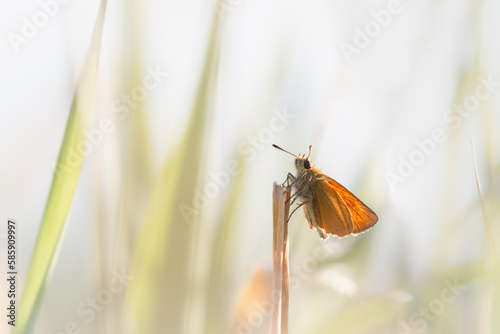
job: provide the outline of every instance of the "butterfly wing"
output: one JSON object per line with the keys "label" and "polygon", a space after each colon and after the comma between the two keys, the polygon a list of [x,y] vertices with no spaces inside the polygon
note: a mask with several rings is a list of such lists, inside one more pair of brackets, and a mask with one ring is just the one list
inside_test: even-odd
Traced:
{"label": "butterfly wing", "polygon": [[308,221],[310,228],[311,229],[315,229],[317,230],[319,234],[321,239],[327,239],[329,235],[325,234],[323,225],[320,227],[316,221],[315,217],[314,212],[312,201],[306,203],[303,209],[304,211],[305,216]]}
{"label": "butterfly wing", "polygon": [[343,200],[330,184],[323,179],[316,179],[311,187],[311,197],[304,209],[306,218],[307,218],[311,227],[317,229],[322,239],[326,239],[328,234],[335,235],[339,237],[343,237],[352,233],[353,229],[353,224],[350,212]]}
{"label": "butterfly wing", "polygon": [[[318,207],[317,200],[314,196],[310,195],[304,196],[302,193],[302,198],[303,202],[302,202],[304,214],[308,222],[311,229],[316,229],[319,233],[319,234],[322,239],[326,239],[328,236],[324,232],[324,227],[322,221],[319,217],[321,217],[321,213],[315,214],[314,207]],[[305,196],[307,199],[304,199]],[[300,192],[300,190],[297,191]],[[318,217],[318,219],[315,218]]]}
{"label": "butterfly wing", "polygon": [[352,223],[352,234],[356,234],[361,233],[365,231],[374,226],[378,219],[377,215],[359,199],[344,187],[340,184],[331,178],[323,174],[325,180],[323,182],[328,184],[333,191],[340,197],[348,210],[349,210]]}

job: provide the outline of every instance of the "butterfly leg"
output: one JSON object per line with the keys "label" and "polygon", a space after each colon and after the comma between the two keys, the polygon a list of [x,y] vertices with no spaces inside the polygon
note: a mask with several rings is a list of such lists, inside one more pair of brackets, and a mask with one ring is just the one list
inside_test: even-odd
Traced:
{"label": "butterfly leg", "polygon": [[[293,174],[289,173],[288,174],[286,179],[283,183],[282,186],[285,186],[285,183],[287,187],[291,186],[301,179],[307,174],[305,173],[301,174],[299,177],[295,177]],[[291,180],[292,182],[289,181]]]}
{"label": "butterfly leg", "polygon": [[[312,180],[312,176],[305,182],[303,182],[302,186],[298,189],[296,191],[293,195],[290,196],[290,199],[294,198],[293,199],[291,203],[292,204],[293,204],[298,196],[297,196],[299,192],[301,192],[306,185]],[[301,178],[302,178],[303,175],[306,175],[304,174],[303,173],[300,177],[295,179],[295,181],[296,181]]]}
{"label": "butterfly leg", "polygon": [[308,203],[310,201],[305,201],[303,202],[296,207],[289,216],[286,222],[288,223],[288,222],[295,211],[296,211],[302,206]]}
{"label": "butterfly leg", "polygon": [[[288,222],[291,217],[295,211],[296,211],[302,206],[312,201],[312,197],[308,196],[309,195],[302,194],[301,197],[304,198],[304,197],[308,199],[304,201],[299,204],[292,212],[289,216],[287,222]],[[290,205],[293,204],[298,197],[299,192],[302,190],[307,183],[306,181],[302,186],[301,188],[297,189],[297,190],[290,198],[294,197],[293,198],[292,203],[291,201]],[[310,180],[311,179],[307,180],[310,181]]]}
{"label": "butterfly leg", "polygon": [[[304,173],[302,174],[298,177],[293,176],[291,173],[288,173],[288,176],[286,181],[285,182],[292,178],[293,182],[292,182],[287,185],[288,187],[291,186],[298,181],[303,178],[306,174]],[[292,195],[290,197],[287,201],[293,200],[292,201],[291,203],[292,205],[295,201],[297,197],[297,195],[305,186],[312,178],[311,176],[307,182],[303,182],[302,186]]]}
{"label": "butterfly leg", "polygon": [[[291,186],[297,179],[293,174],[289,173],[288,172],[286,180],[282,183],[282,186],[285,186],[285,183],[287,187]],[[292,180],[292,182],[289,181]]]}

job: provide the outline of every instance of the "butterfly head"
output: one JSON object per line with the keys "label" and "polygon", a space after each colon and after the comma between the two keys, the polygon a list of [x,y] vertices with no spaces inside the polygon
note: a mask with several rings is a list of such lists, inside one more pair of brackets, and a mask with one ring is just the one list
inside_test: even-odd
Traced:
{"label": "butterfly head", "polygon": [[295,162],[295,166],[298,172],[301,173],[307,170],[314,168],[314,164],[304,155],[300,156],[300,155],[296,157]]}
{"label": "butterfly head", "polygon": [[295,162],[295,166],[298,172],[301,173],[310,169],[314,168],[314,164],[309,159],[309,157],[311,153],[311,146],[309,146],[309,153],[306,157],[304,153],[304,155],[300,155],[296,156]]}
{"label": "butterfly head", "polygon": [[296,156],[293,154],[285,150],[278,146],[273,144],[273,148],[274,147],[287,153],[290,154],[295,157],[295,166],[299,173],[309,170],[314,168],[314,164],[309,159],[309,157],[311,153],[311,146],[309,146],[309,152],[307,156],[305,154],[303,155],[298,155]]}

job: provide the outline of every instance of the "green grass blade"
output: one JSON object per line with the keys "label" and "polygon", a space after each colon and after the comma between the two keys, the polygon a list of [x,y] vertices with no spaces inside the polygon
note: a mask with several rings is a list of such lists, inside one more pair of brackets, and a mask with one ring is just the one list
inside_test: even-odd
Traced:
{"label": "green grass blade", "polygon": [[167,157],[162,171],[155,184],[146,215],[145,222],[135,247],[132,263],[132,272],[134,278],[128,290],[126,304],[131,316],[130,332],[140,331],[146,333],[160,332],[182,333],[189,315],[191,268],[190,260],[195,252],[192,246],[196,233],[200,215],[195,215],[191,221],[186,221],[180,212],[180,205],[193,205],[193,190],[199,186],[200,177],[204,171],[203,155],[207,145],[206,139],[208,114],[212,100],[217,63],[218,41],[218,21],[215,21],[196,97],[188,126],[180,143],[173,154]]}
{"label": "green grass blade", "polygon": [[15,328],[15,333],[27,333],[31,331],[36,317],[38,307],[49,269],[54,260],[54,255],[60,238],[78,181],[83,159],[83,155],[79,153],[79,144],[85,141],[84,131],[85,125],[93,105],[98,65],[106,2],[102,1],[100,6],[84,68],[77,84],[71,107],[61,148],[59,154],[58,160],[45,210],[31,262],[24,292],[20,305],[18,322]]}

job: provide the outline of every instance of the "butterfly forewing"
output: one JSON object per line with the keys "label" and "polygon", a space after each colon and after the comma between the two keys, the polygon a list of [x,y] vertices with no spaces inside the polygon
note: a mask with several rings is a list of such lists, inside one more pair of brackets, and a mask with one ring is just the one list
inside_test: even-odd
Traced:
{"label": "butterfly forewing", "polygon": [[332,187],[329,183],[322,179],[318,179],[312,188],[312,207],[317,226],[327,234],[335,235],[339,237],[343,237],[352,233],[353,229],[353,224],[349,210],[337,192]]}
{"label": "butterfly forewing", "polygon": [[342,199],[350,213],[353,229],[351,233],[354,234],[360,233],[365,231],[374,225],[379,220],[376,214],[360,200],[343,186],[331,178],[325,175],[323,175],[326,181],[333,190]]}

